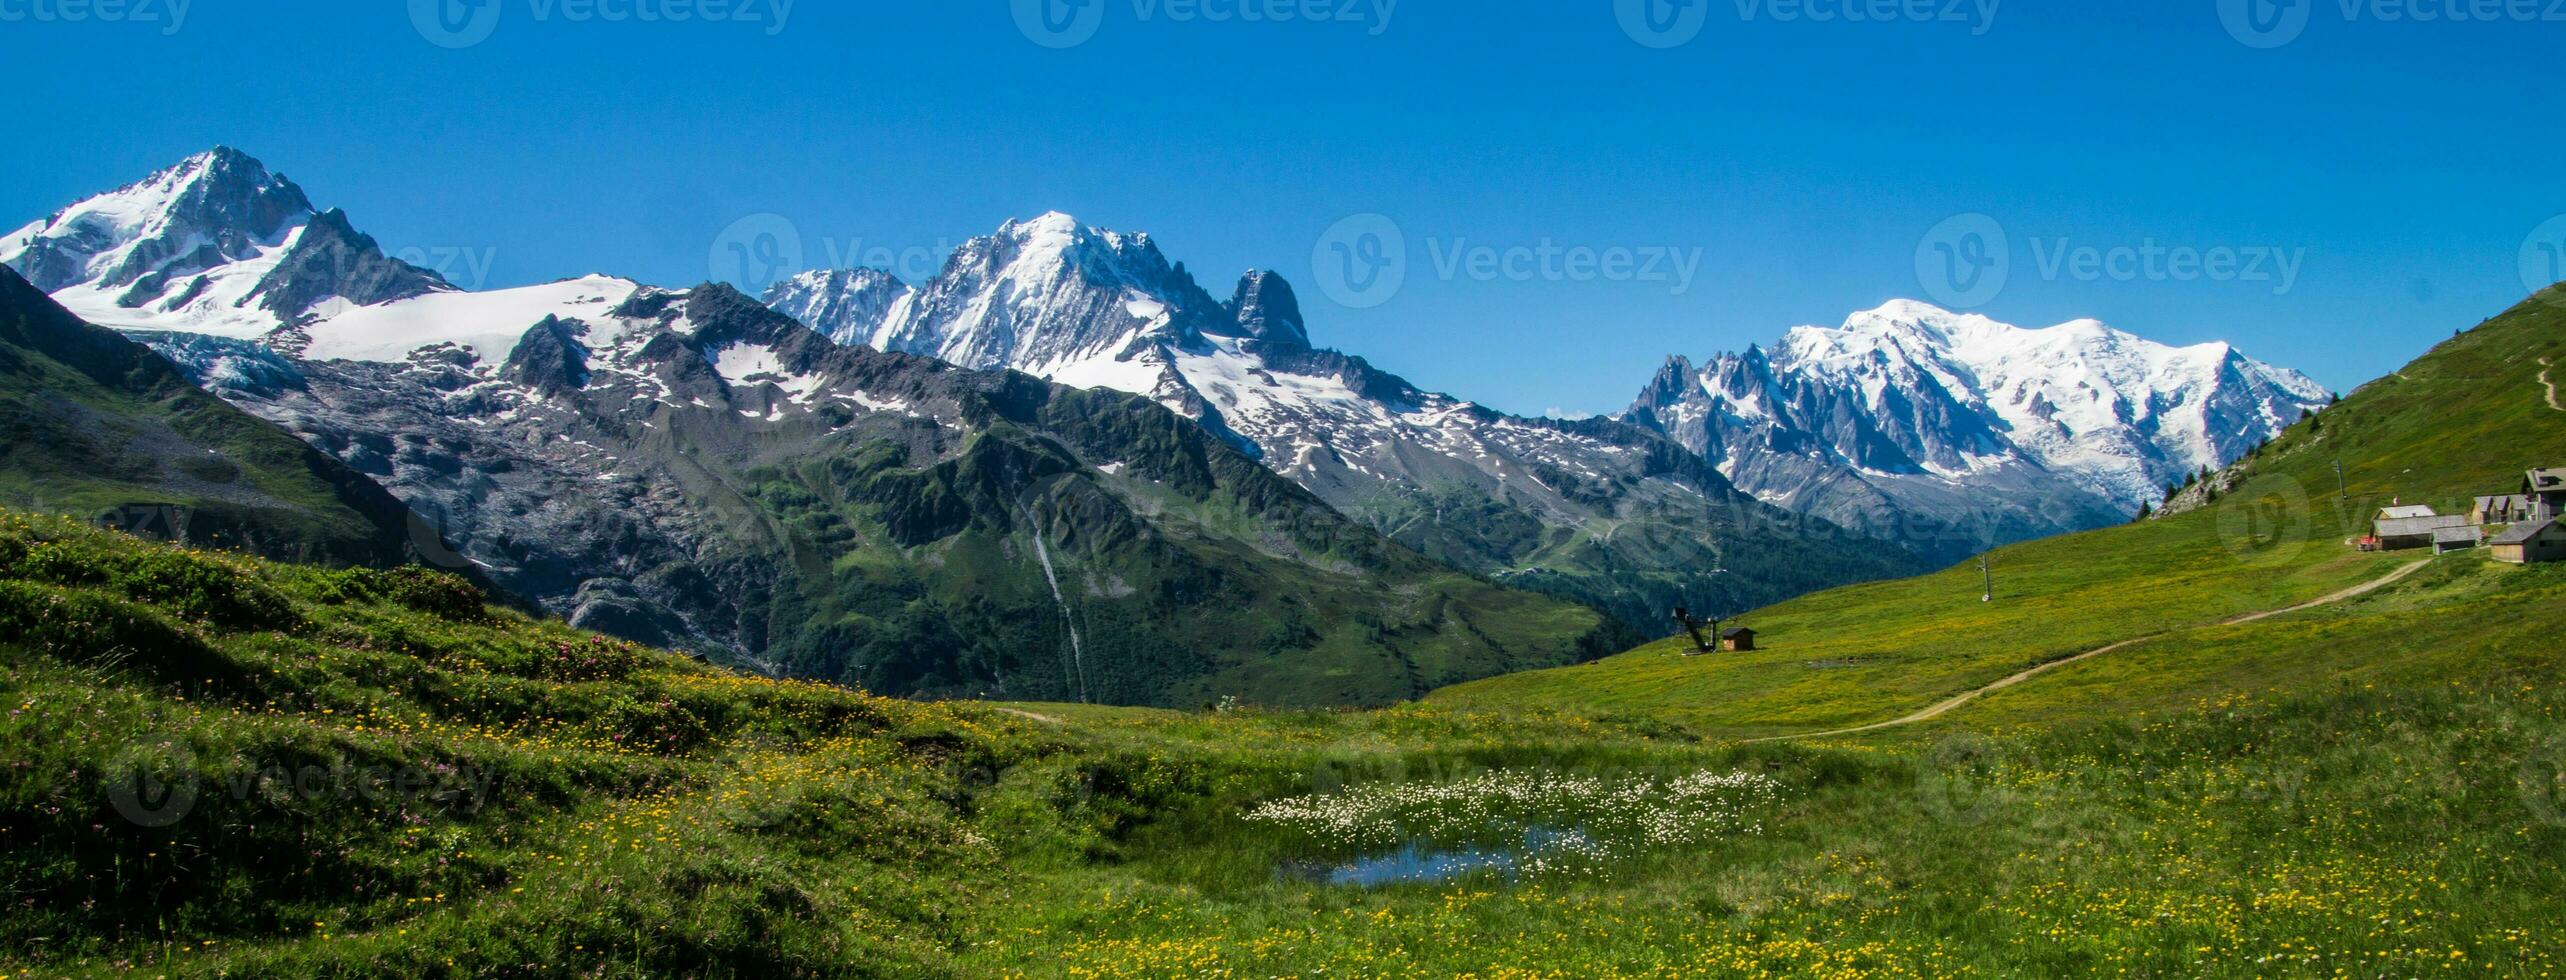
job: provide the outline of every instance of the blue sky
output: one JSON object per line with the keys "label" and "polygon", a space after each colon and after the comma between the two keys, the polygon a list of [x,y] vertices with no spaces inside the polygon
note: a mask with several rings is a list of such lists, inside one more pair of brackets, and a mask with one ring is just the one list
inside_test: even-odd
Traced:
{"label": "blue sky", "polygon": [[[2566,211],[2566,92],[2554,72],[2566,22],[2452,20],[2464,0],[2249,0],[2021,0],[1885,4],[1867,0],[1697,0],[1701,6],[1617,10],[1615,0],[1098,0],[1052,11],[1070,35],[1023,29],[1008,0],[860,3],[802,0],[480,0],[446,9],[465,34],[440,33],[435,0],[370,2],[0,0],[0,82],[20,95],[0,173],[0,218],[11,226],[220,142],[254,153],[395,249],[434,259],[457,279],[498,287],[601,271],[676,285],[737,272],[714,262],[725,233],[753,215],[783,216],[811,266],[865,253],[928,269],[952,243],[1047,209],[1154,236],[1220,295],[1249,266],[1278,269],[1301,288],[1315,341],[1361,354],[1422,384],[1523,413],[1618,410],[1667,354],[1734,349],[1896,297],[1960,298],[2006,321],[2036,326],[2089,315],[2170,343],[2223,339],[2346,390],[2520,299],[2541,224]],[[1329,245],[1385,219],[1405,246],[1401,285],[1332,301],[1321,284],[1351,284]],[[1991,239],[2009,261],[2000,289],[1955,275],[1939,245],[1982,257]]]}

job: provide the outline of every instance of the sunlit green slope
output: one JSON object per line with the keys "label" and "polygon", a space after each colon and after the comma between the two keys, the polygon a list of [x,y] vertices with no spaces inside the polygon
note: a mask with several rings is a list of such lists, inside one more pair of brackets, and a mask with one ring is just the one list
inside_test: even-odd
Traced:
{"label": "sunlit green slope", "polygon": [[1761,632],[1757,653],[1683,657],[1689,642],[1662,641],[1595,664],[1501,677],[1440,690],[1432,701],[1465,709],[1545,707],[1676,720],[1717,734],[1751,736],[1821,731],[1897,718],[2031,667],[2107,645],[2299,605],[2387,575],[2423,556],[2412,553],[2364,554],[2344,545],[2391,499],[2463,513],[2471,495],[2513,491],[2530,465],[2566,465],[2566,414],[2549,406],[2542,361],[2566,361],[2566,294],[2553,290],[2440,345],[2398,373],[2361,389],[2218,477],[2231,488],[2192,510],[2141,523],[2002,548],[1991,554],[1995,601],[1985,601],[1982,574],[1974,562],[1919,578],[1832,590],[1750,613],[1743,622]]}

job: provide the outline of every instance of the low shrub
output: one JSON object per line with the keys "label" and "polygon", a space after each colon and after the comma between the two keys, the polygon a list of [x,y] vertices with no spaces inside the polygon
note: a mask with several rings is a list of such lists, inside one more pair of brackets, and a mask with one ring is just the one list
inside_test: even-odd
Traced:
{"label": "low shrub", "polygon": [[72,538],[26,544],[21,559],[10,563],[16,578],[74,588],[99,588],[119,592],[136,601],[157,605],[186,619],[230,630],[290,629],[299,622],[288,599],[247,569],[202,553],[163,546],[104,547],[89,538]]}
{"label": "low shrub", "polygon": [[0,632],[12,645],[66,662],[126,667],[167,680],[188,681],[238,674],[237,667],[206,644],[203,639],[146,608],[98,594],[23,582],[0,581]]}
{"label": "low shrub", "polygon": [[347,604],[381,601],[457,623],[485,623],[491,621],[484,594],[463,577],[418,566],[407,566],[391,569],[350,569],[334,573],[323,591],[326,601]]}

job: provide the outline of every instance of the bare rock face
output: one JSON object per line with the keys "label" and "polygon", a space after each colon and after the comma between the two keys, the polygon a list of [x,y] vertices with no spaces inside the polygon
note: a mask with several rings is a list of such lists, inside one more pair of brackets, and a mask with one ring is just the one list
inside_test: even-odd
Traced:
{"label": "bare rock face", "polygon": [[1291,287],[1278,273],[1259,271],[1243,275],[1226,307],[1238,328],[1237,335],[1263,342],[1283,350],[1308,350],[1309,342],[1297,297]]}
{"label": "bare rock face", "polygon": [[316,306],[333,299],[364,307],[453,288],[434,273],[385,256],[374,239],[352,229],[344,212],[332,209],[311,217],[282,257],[252,291],[259,306],[285,323],[301,322]]}

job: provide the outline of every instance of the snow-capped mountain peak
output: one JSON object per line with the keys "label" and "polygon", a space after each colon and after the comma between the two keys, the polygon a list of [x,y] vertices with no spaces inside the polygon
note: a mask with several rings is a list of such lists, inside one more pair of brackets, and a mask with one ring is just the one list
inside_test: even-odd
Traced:
{"label": "snow-capped mountain peak", "polygon": [[1776,468],[1759,461],[1776,453],[1825,461],[1879,487],[1912,481],[1958,484],[2005,472],[2035,496],[2087,495],[2131,511],[2189,472],[2224,465],[2327,400],[2327,391],[2303,375],[2248,358],[2223,341],[2173,348],[2086,318],[2043,328],[2025,328],[1912,300],[1898,300],[1850,315],[1840,327],[1801,326],[1787,331],[1768,361],[1755,351],[1714,358],[1697,369],[1678,361],[1668,367],[1692,383],[1672,383],[1664,372],[1625,416],[1671,433],[1719,462],[1747,488],[1772,495],[1794,493],[1813,476],[1802,463]]}
{"label": "snow-capped mountain peak", "polygon": [[[1777,577],[1825,578],[1831,565],[1796,541],[1759,541],[1756,559],[1722,557],[1761,506],[1735,493],[1709,466],[1656,434],[1601,418],[1569,422],[1509,417],[1460,398],[1424,391],[1353,356],[1312,347],[1304,312],[1290,283],[1271,271],[1249,270],[1219,301],[1145,235],[1106,231],[1054,213],[1007,224],[958,248],[940,275],[884,311],[874,346],[979,368],[1010,368],[1074,387],[1104,387],[1144,395],[1198,422],[1311,492],[1424,552],[1469,570],[1590,598],[1631,622],[1653,621],[1673,593],[1710,595],[1770,588],[1770,582],[1727,581],[1718,572],[1770,557]],[[769,303],[806,324],[843,338],[864,333],[843,314],[874,282],[849,273],[813,273],[769,291]],[[1886,567],[1900,561],[1893,553],[1865,558]]]}
{"label": "snow-capped mountain peak", "polygon": [[384,256],[374,240],[355,231],[340,211],[317,212],[299,187],[239,150],[218,146],[121,188],[88,198],[0,239],[1,260],[85,319],[113,327],[178,330],[245,337],[304,321],[314,314],[452,289],[436,274]]}
{"label": "snow-capped mountain peak", "polygon": [[[1293,288],[1273,272],[1248,272],[1219,300],[1145,236],[1089,227],[1059,212],[1007,223],[955,250],[938,276],[916,285],[872,269],[802,275],[769,294],[776,307],[827,332],[805,329],[719,284],[679,292],[603,276],[468,293],[386,257],[339,211],[314,212],[299,190],[245,156],[219,151],[27,227],[6,240],[9,261],[64,269],[54,294],[101,324],[130,329],[227,397],[259,406],[365,472],[513,535],[583,549],[539,570],[541,593],[581,615],[622,616],[636,593],[699,600],[702,588],[621,580],[635,569],[630,551],[588,546],[629,536],[553,519],[552,506],[609,487],[625,493],[596,518],[616,522],[633,506],[684,505],[686,478],[633,480],[632,456],[655,458],[700,424],[725,451],[765,452],[740,426],[923,446],[978,446],[974,440],[922,434],[971,432],[976,408],[1047,389],[1005,376],[955,372],[855,348],[846,341],[981,368],[1007,367],[1066,385],[1140,393],[1188,417],[1270,469],[1418,551],[1476,573],[1599,604],[1630,625],[1648,623],[1680,596],[1743,606],[1909,567],[1895,549],[1845,548],[1832,527],[1743,547],[1748,528],[1783,524],[1669,440],[1618,422],[1521,419],[1417,388],[1352,356],[1314,348]],[[1244,545],[1333,575],[1366,546],[1342,536],[1303,542],[1268,534]],[[1176,445],[1195,481],[1240,486],[1249,476]],[[1081,399],[1116,433],[1157,423],[1123,414],[1119,399]],[[644,624],[669,636],[717,629],[679,613]],[[497,539],[475,555],[515,563],[525,552]],[[1237,515],[1215,510],[1172,515],[1228,527]],[[1132,454],[1115,452],[1097,471],[1119,477]],[[556,574],[569,566],[604,575],[579,583]],[[709,527],[687,517],[673,526],[689,536]],[[682,537],[658,555],[697,554]]]}
{"label": "snow-capped mountain peak", "polygon": [[1056,253],[1064,251],[1084,239],[1119,239],[1121,235],[1087,226],[1070,214],[1054,210],[1029,219],[1011,219],[1004,221],[995,236],[1020,242],[1032,250]]}
{"label": "snow-capped mountain peak", "polygon": [[50,291],[84,281],[106,287],[125,286],[176,261],[193,261],[209,266],[251,257],[258,248],[278,245],[281,236],[313,212],[301,189],[238,151],[218,146],[119,189],[84,200],[12,234],[0,247],[0,252],[38,287]]}
{"label": "snow-capped mountain peak", "polygon": [[878,333],[916,293],[916,289],[888,271],[868,268],[808,271],[772,284],[760,299],[770,306],[791,313],[815,330],[844,345],[874,344]]}
{"label": "snow-capped mountain peak", "polygon": [[[1188,331],[1219,307],[1178,265],[1170,265],[1146,234],[1124,234],[1090,227],[1056,211],[1029,220],[1007,222],[991,235],[973,239],[957,249],[940,275],[906,302],[883,307],[883,320],[870,335],[877,348],[929,355],[970,367],[1011,366],[1041,375],[1128,351],[1136,339],[1152,333]],[[813,311],[797,304],[778,307],[808,323]],[[857,333],[851,326],[829,331],[846,337]]]}

